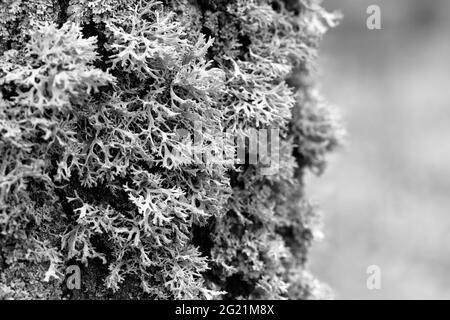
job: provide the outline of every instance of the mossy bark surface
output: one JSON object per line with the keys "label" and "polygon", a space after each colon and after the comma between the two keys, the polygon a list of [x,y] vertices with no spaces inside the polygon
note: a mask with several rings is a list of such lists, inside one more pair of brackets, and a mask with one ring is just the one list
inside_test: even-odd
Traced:
{"label": "mossy bark surface", "polygon": [[[129,299],[305,299],[326,297],[328,290],[309,273],[306,266],[308,249],[317,233],[318,215],[304,193],[303,179],[306,169],[320,174],[325,166],[325,155],[339,146],[342,130],[334,112],[317,93],[313,73],[318,44],[325,31],[336,24],[336,16],[327,12],[314,0],[235,1],[179,0],[156,1],[116,0],[5,0],[0,6],[0,297],[8,299]],[[233,158],[205,158],[206,154],[233,153],[238,139],[245,141],[251,131],[276,130],[279,140],[279,158],[276,172],[267,175],[264,163],[239,163]],[[81,289],[67,289],[65,269],[71,265],[79,265],[81,272]],[[198,137],[202,140],[193,157],[187,157],[190,138]]]}

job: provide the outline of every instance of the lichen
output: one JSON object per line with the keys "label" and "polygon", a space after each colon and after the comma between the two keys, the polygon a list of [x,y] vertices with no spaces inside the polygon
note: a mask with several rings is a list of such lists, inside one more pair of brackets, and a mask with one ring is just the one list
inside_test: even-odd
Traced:
{"label": "lichen", "polygon": [[[321,172],[325,164],[325,155],[339,145],[342,133],[338,118],[319,95],[311,78],[319,41],[326,30],[336,24],[336,18],[312,0],[195,1],[79,0],[62,1],[38,0],[29,1],[7,0],[0,8],[0,123],[0,298],[90,298],[209,299],[219,298],[248,299],[303,299],[319,297],[326,289],[306,270],[307,252],[316,232],[317,209],[308,202],[303,190],[304,170]],[[267,164],[237,161],[233,158],[217,157],[218,153],[234,154],[237,140],[246,141],[251,130],[279,131],[279,163],[274,174],[263,174]],[[78,263],[82,268],[82,288],[73,292],[64,287],[65,266]],[[201,136],[201,143],[191,143],[189,138]]]}

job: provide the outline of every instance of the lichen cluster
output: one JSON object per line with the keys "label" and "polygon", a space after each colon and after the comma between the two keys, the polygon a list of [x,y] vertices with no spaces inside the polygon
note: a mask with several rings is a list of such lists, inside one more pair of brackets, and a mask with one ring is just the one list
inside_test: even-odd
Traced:
{"label": "lichen cluster", "polygon": [[[198,299],[226,298],[261,299],[301,299],[322,297],[322,286],[306,269],[307,250],[316,233],[317,212],[302,192],[304,171],[322,172],[325,162],[325,155],[339,144],[342,130],[334,113],[320,97],[311,78],[319,41],[327,29],[335,25],[336,16],[325,11],[316,0],[232,0],[170,0],[164,1],[126,0],[5,0],[0,8],[0,298],[101,298]],[[236,152],[235,140],[245,141],[249,130],[277,129],[279,133],[279,163],[274,174],[263,174],[266,164],[244,163],[220,156],[213,161],[205,155]],[[64,284],[65,267],[75,264],[81,266],[82,288],[71,292]],[[193,146],[190,139],[180,139],[180,132],[186,132],[188,137],[201,137],[201,143]],[[226,132],[231,138],[218,141],[217,136]]]}

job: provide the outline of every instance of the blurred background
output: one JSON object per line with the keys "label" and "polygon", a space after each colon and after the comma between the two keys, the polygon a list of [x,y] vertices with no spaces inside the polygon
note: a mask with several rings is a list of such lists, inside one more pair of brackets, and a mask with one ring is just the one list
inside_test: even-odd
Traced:
{"label": "blurred background", "polygon": [[[337,299],[450,299],[450,1],[446,0],[327,0],[322,4],[329,10],[340,9],[345,16],[340,25],[325,36],[320,57],[322,90],[329,102],[340,107],[348,132],[347,145],[331,157],[328,169],[322,177],[308,176],[309,194],[320,205],[323,212],[325,239],[313,245],[310,268],[317,277],[331,286]],[[366,8],[374,3],[381,8],[381,30],[369,30],[366,26]],[[366,284],[367,277],[366,268],[375,264],[381,268],[381,290],[368,290]]]}

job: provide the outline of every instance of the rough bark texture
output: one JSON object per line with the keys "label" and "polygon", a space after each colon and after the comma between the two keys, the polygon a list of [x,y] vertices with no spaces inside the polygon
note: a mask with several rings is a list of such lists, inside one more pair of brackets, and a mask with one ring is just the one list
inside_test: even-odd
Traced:
{"label": "rough bark texture", "polygon": [[[315,0],[234,1],[178,0],[160,2],[128,0],[5,0],[0,6],[0,250],[0,298],[101,298],[210,299],[214,298],[277,299],[321,298],[327,291],[306,269],[308,247],[316,235],[317,213],[303,193],[303,176],[306,169],[320,173],[324,167],[326,154],[339,144],[341,129],[332,111],[318,95],[311,77],[318,43],[324,32],[335,24],[337,18],[323,10]],[[265,165],[248,161],[253,155],[247,152],[244,165],[226,157],[213,158],[220,151],[234,152],[236,140],[244,139],[252,129],[279,129],[279,167],[274,174],[264,174]],[[68,290],[65,281],[65,267],[75,264],[81,267],[81,290]],[[202,137],[193,157],[187,157],[190,137]],[[180,140],[180,130],[188,133]]]}

